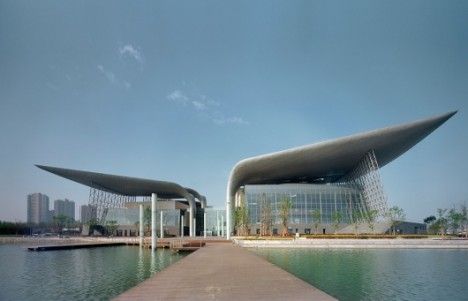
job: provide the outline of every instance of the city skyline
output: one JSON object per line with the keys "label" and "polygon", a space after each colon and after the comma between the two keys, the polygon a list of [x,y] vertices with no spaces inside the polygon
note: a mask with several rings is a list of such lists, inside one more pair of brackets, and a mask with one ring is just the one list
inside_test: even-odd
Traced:
{"label": "city skyline", "polygon": [[0,220],[26,220],[26,197],[31,192],[40,191],[50,196],[51,200],[69,198],[75,200],[77,207],[88,203],[89,188],[40,172],[34,163],[175,182],[205,192],[209,204],[224,209],[227,177],[232,166],[240,159],[410,121],[457,109],[459,113],[447,124],[395,162],[381,170],[389,205],[396,205],[406,210],[408,220],[420,221],[440,208],[447,208],[468,201],[468,187],[463,183],[468,165],[464,153],[468,145],[467,127],[468,29],[465,3],[444,5],[435,1],[372,5],[371,0],[355,3],[297,2],[296,7],[277,2],[210,4],[209,8],[189,3],[91,3],[85,6],[75,3],[64,5],[48,1],[40,3],[1,2],[0,7],[0,130],[2,145],[0,152],[0,186],[2,190]]}

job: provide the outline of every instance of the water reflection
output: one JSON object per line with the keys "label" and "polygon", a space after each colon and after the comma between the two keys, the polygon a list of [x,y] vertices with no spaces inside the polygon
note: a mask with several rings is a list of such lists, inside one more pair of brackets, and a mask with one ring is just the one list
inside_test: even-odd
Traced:
{"label": "water reflection", "polygon": [[159,249],[155,252],[137,247],[130,246],[43,252],[27,252],[23,247],[16,245],[0,245],[0,265],[1,269],[0,286],[0,300],[70,300],[109,299],[132,287],[184,256],[177,254],[172,254],[169,250]]}
{"label": "water reflection", "polygon": [[259,249],[255,251],[273,263],[341,300],[467,300],[468,289],[465,283],[465,278],[459,275],[468,275],[468,265],[463,263],[468,262],[468,250],[411,250],[393,249],[389,250],[375,249],[324,249]]}

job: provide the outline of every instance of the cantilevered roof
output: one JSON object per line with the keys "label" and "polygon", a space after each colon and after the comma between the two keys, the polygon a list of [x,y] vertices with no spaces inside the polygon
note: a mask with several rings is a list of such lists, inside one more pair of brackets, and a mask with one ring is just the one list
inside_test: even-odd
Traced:
{"label": "cantilevered roof", "polygon": [[423,139],[456,113],[455,111],[449,113],[409,123],[384,128],[327,141],[245,159],[237,163],[231,171],[228,187],[228,198],[232,197],[239,187],[246,184],[272,184],[292,182],[308,182],[312,183],[323,182],[332,182],[336,181],[350,171],[369,150],[374,150],[380,167],[384,166],[401,155]]}
{"label": "cantilevered roof", "polygon": [[131,196],[149,196],[153,193],[157,193],[158,198],[190,198],[189,192],[179,184],[171,182],[137,178],[115,175],[92,172],[79,170],[61,168],[41,165],[36,165],[37,167],[57,175],[85,185],[91,187],[113,193]]}

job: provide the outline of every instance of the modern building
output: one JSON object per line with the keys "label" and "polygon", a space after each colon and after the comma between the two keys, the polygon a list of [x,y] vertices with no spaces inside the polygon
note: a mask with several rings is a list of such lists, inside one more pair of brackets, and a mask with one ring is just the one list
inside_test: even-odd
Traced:
{"label": "modern building", "polygon": [[27,222],[35,224],[46,223],[50,222],[49,199],[47,195],[40,193],[35,193],[27,195]]}
{"label": "modern building", "polygon": [[[172,212],[165,228],[173,227],[173,233],[187,231],[189,236],[201,235],[209,232],[228,237],[236,233],[237,227],[247,228],[250,233],[269,232],[279,232],[281,221],[281,209],[284,204],[290,204],[287,229],[291,233],[308,233],[315,232],[348,231],[350,224],[360,223],[371,215],[375,216],[380,223],[375,231],[386,232],[389,227],[384,220],[388,207],[379,171],[383,167],[407,151],[452,117],[456,111],[413,122],[353,135],[341,138],[240,160],[233,168],[228,179],[225,219],[207,208],[206,198],[196,191],[172,182],[136,178],[54,167],[37,165],[39,168],[90,187],[89,205],[96,206],[97,218],[101,224],[114,219],[118,224],[135,228],[137,223],[143,224],[136,220],[138,206],[138,216],[142,219],[145,204],[151,197],[151,234],[156,234],[158,214]],[[248,216],[241,222],[233,219],[234,210],[238,210],[236,216]],[[142,202],[137,202],[137,197],[147,198]],[[364,228],[362,232],[370,231]]]}
{"label": "modern building", "polygon": [[75,220],[75,202],[67,199],[61,200],[62,199],[58,199],[54,201],[54,216],[61,216],[59,215],[65,216],[73,220]]}
{"label": "modern building", "polygon": [[[146,203],[151,204],[151,216],[153,216],[151,223],[152,234],[156,232],[157,209],[166,206],[173,206],[163,210],[179,210],[180,219],[180,223],[183,223],[182,230],[186,236],[194,236],[201,231],[203,223],[203,217],[195,218],[202,214],[207,202],[205,197],[193,189],[184,187],[174,182],[152,180],[84,171],[37,165],[37,167],[60,176],[85,185],[90,187],[89,204],[96,207],[98,222],[102,225],[111,220],[116,222],[121,225],[135,225],[136,221],[134,215],[133,219],[129,219],[125,216],[132,216],[132,205],[135,212],[138,207],[138,216],[140,216],[140,206],[144,207]],[[137,198],[143,197],[143,201],[137,202]],[[169,201],[172,205],[163,204]],[[188,229],[188,233],[184,232]]]}
{"label": "modern building", "polygon": [[97,220],[97,207],[92,205],[82,205],[80,208],[80,217],[81,223],[86,224],[90,222],[92,220]]}
{"label": "modern building", "polygon": [[[308,233],[315,232],[324,233],[348,231],[350,223],[363,223],[370,214],[375,216],[380,222],[378,232],[387,232],[389,226],[385,219],[387,208],[387,200],[379,173],[379,169],[403,154],[436,129],[457,112],[452,112],[445,114],[413,122],[353,135],[341,138],[245,159],[238,162],[231,171],[227,187],[227,237],[237,232],[237,228],[244,227],[253,234],[263,231],[277,233],[281,228],[281,207],[289,205],[288,232]],[[232,219],[235,207],[248,212],[248,222]],[[368,228],[361,229],[362,232],[369,232]]]}

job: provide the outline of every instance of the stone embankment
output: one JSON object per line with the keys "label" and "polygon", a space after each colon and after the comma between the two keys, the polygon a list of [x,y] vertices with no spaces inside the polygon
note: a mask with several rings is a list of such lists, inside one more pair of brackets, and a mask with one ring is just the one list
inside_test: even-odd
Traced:
{"label": "stone embankment", "polygon": [[303,239],[281,240],[250,240],[234,239],[234,241],[237,245],[248,248],[398,248],[421,249],[468,249],[468,239],[451,239],[447,240],[437,239]]}

